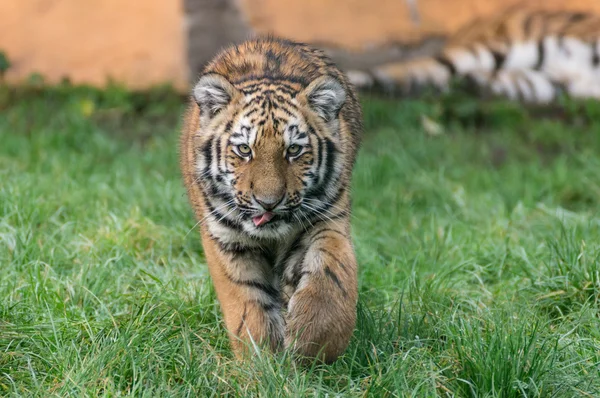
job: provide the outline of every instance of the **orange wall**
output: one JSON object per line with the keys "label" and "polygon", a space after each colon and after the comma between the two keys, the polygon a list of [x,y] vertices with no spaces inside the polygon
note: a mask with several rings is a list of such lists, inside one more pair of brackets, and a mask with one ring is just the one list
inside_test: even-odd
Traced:
{"label": "orange wall", "polygon": [[[103,85],[110,78],[133,87],[144,87],[169,81],[182,90],[187,87],[190,73],[188,63],[188,29],[191,20],[184,10],[184,1],[191,2],[200,0],[0,0],[0,49],[6,52],[13,65],[6,76],[10,82],[25,79],[32,73],[40,73],[53,83],[68,75],[73,82]],[[261,33],[272,33],[297,40],[346,49],[357,52],[393,44],[415,42],[432,35],[446,36],[475,18],[488,16],[513,4],[522,3],[549,9],[574,9],[600,12],[600,1],[593,0],[299,0],[214,0],[210,2],[186,3],[196,8],[201,18],[195,21],[206,29],[199,29],[200,40],[222,43],[224,31],[234,38],[243,38],[241,34],[234,34],[241,27]],[[240,8],[239,17],[223,16],[218,12],[228,8]],[[221,31],[216,31],[206,20],[216,21]],[[214,54],[202,54],[203,59],[211,58]],[[206,3],[211,8],[203,11]]]}
{"label": "orange wall", "polygon": [[175,86],[183,87],[187,86],[186,33],[184,27],[183,7],[180,0],[0,0],[0,49],[6,52],[13,65],[7,74],[8,81],[18,81],[35,72],[42,74],[48,81],[55,82],[68,75],[73,82],[104,85],[109,77],[117,81],[126,82],[133,87],[141,87],[164,82],[172,82]]}
{"label": "orange wall", "polygon": [[393,43],[408,43],[417,41],[431,35],[444,36],[453,33],[462,26],[475,18],[489,16],[516,4],[524,4],[547,9],[600,11],[600,1],[594,0],[301,0],[239,0],[243,10],[252,28],[262,33],[273,33],[301,41],[325,43],[349,49],[358,50]]}

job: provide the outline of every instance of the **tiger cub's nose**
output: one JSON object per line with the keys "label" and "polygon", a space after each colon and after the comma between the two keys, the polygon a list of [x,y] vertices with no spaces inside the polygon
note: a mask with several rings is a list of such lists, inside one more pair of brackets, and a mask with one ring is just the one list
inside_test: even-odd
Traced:
{"label": "tiger cub's nose", "polygon": [[284,193],[283,195],[277,196],[270,196],[260,197],[254,196],[255,201],[265,209],[263,210],[269,211],[273,210],[275,207],[281,203],[285,195]]}

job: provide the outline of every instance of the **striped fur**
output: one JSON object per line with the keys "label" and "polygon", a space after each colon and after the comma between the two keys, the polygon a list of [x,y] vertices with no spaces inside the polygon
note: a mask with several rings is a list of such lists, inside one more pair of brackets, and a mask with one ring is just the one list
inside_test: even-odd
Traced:
{"label": "striped fur", "polygon": [[[350,238],[350,179],[362,132],[361,111],[357,98],[347,79],[324,54],[305,45],[268,37],[255,39],[224,50],[206,67],[193,91],[181,137],[181,167],[189,197],[199,223],[204,251],[234,350],[238,356],[243,355],[250,341],[270,346],[273,351],[285,346],[304,356],[333,361],[345,350],[354,327],[357,295],[357,266]],[[257,225],[255,221],[267,214],[274,215],[270,221]]]}
{"label": "striped fur", "polygon": [[383,87],[387,91],[399,90],[404,93],[419,91],[425,86],[442,91],[448,90],[451,80],[455,78],[473,83],[484,92],[530,102],[544,103],[554,100],[561,91],[573,97],[600,98],[600,16],[578,12],[551,12],[517,6],[495,17],[478,21],[464,28],[451,38],[442,53],[437,56],[384,64],[366,73],[355,72],[349,76],[356,76],[353,82],[358,86],[366,87],[376,85]]}

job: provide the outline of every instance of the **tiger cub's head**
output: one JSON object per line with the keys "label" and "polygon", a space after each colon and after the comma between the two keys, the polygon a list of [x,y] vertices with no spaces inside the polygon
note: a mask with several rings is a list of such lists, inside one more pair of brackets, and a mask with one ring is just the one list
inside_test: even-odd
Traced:
{"label": "tiger cub's head", "polygon": [[294,226],[308,225],[316,217],[327,214],[323,204],[329,204],[336,199],[344,155],[341,146],[339,113],[346,100],[346,91],[338,80],[330,76],[322,76],[303,88],[292,82],[261,79],[233,85],[225,78],[217,74],[206,74],[200,78],[193,91],[194,97],[200,108],[200,147],[196,161],[196,172],[206,191],[212,218],[260,238],[275,238],[292,230]]}

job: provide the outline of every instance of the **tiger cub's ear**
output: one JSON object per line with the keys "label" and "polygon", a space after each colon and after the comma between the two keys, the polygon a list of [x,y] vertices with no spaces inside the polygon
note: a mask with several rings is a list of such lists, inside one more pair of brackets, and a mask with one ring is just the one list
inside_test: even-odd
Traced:
{"label": "tiger cub's ear", "polygon": [[309,106],[323,119],[327,122],[334,120],[337,116],[346,99],[346,91],[338,80],[331,76],[321,76],[306,87],[304,94]]}
{"label": "tiger cub's ear", "polygon": [[207,74],[201,77],[193,89],[193,95],[195,100],[200,107],[201,114],[202,116],[211,118],[213,117],[222,110],[231,102],[238,92],[234,86],[222,76],[217,74]]}

